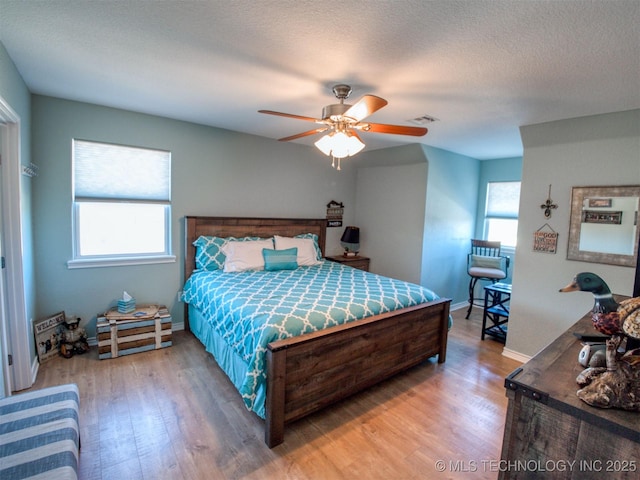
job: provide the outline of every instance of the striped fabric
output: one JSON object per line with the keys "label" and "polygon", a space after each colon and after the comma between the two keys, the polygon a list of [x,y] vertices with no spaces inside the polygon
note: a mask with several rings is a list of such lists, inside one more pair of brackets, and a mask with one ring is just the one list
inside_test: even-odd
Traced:
{"label": "striped fabric", "polygon": [[77,479],[77,472],[79,449],[79,394],[76,384],[68,384],[29,392],[8,397],[0,400],[0,478],[4,480],[23,479]]}

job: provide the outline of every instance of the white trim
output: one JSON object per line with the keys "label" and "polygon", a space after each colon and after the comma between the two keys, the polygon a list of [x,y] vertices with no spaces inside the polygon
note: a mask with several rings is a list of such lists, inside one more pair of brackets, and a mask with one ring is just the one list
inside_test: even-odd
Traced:
{"label": "white trim", "polygon": [[6,123],[2,145],[3,152],[2,197],[2,209],[6,265],[7,295],[6,302],[11,351],[13,362],[11,368],[11,392],[32,387],[30,348],[31,328],[27,318],[23,266],[22,257],[23,253],[21,207],[21,163],[20,141],[21,137],[20,118],[0,96],[0,119]]}
{"label": "white trim", "polygon": [[68,269],[122,266],[152,264],[175,263],[176,259],[175,255],[161,255],[157,256],[132,257],[112,258],[79,259],[67,260],[67,265]]}
{"label": "white trim", "polygon": [[172,324],[171,328],[173,332],[178,331],[183,331],[184,329],[184,322],[172,322]]}
{"label": "white trim", "polygon": [[35,383],[39,369],[40,364],[38,360],[38,356],[36,355],[35,355],[32,361],[31,367],[31,371],[32,383]]}
{"label": "white trim", "polygon": [[505,347],[504,349],[503,347],[502,355],[504,356],[520,362],[524,364],[528,362],[532,357],[523,354],[509,349]]}

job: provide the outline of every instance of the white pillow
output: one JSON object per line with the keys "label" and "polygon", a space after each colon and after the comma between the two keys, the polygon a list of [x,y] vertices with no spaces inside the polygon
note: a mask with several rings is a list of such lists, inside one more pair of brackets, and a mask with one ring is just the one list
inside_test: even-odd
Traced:
{"label": "white pillow", "polygon": [[315,248],[314,243],[312,239],[302,238],[282,237],[278,235],[274,236],[275,242],[275,250],[283,250],[296,247],[298,249],[297,262],[299,266],[310,266],[319,264]]}
{"label": "white pillow", "polygon": [[223,272],[240,272],[248,270],[264,270],[264,259],[262,249],[273,249],[273,242],[271,238],[267,240],[247,241],[229,241],[220,249],[226,256]]}

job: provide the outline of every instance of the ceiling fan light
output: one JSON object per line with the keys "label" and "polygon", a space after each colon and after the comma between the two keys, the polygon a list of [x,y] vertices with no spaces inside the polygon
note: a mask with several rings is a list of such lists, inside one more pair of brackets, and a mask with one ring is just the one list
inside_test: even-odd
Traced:
{"label": "ceiling fan light", "polygon": [[350,155],[349,146],[350,148],[349,136],[342,132],[337,132],[332,135],[332,147],[331,152],[334,157],[339,158],[344,158]]}
{"label": "ceiling fan light", "polygon": [[348,139],[349,145],[348,150],[349,148],[349,156],[352,156],[360,152],[365,146],[365,145],[357,136],[353,135],[349,135]]}
{"label": "ceiling fan light", "polygon": [[315,142],[315,146],[326,155],[339,159],[354,155],[361,151],[365,146],[363,142],[355,135],[348,131],[347,132],[339,131],[334,131],[324,136]]}
{"label": "ceiling fan light", "polygon": [[332,146],[331,134],[327,134],[314,143],[317,148],[323,153],[328,156],[331,154]]}

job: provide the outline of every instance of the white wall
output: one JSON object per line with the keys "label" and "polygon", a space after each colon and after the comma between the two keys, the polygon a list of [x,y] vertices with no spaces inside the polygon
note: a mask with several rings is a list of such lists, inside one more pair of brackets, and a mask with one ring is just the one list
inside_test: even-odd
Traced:
{"label": "white wall", "polygon": [[[640,185],[640,110],[623,112],[578,118],[522,127],[521,132],[524,150],[518,238],[514,276],[507,350],[531,357],[556,338],[588,311],[593,305],[593,295],[584,292],[559,294],[558,289],[569,283],[577,272],[590,271],[602,276],[615,294],[632,295],[635,272],[633,268],[572,261],[566,260],[570,213],[571,192],[572,186]],[[533,234],[547,222],[559,235],[557,254],[533,253]],[[540,206],[547,198],[548,184],[552,185],[551,199],[559,205],[549,220],[544,217]]]}
{"label": "white wall", "polygon": [[467,300],[466,256],[469,250],[469,240],[473,233],[477,203],[479,160],[432,147],[415,144],[363,153],[354,159],[359,168],[357,182],[356,219],[362,230],[361,253],[371,257],[371,271],[420,284],[434,290],[439,296],[451,298],[455,304]]}
{"label": "white wall", "polygon": [[480,161],[475,159],[432,147],[422,146],[428,160],[429,170],[428,175],[425,226],[423,234],[422,284],[432,289],[441,296],[451,298],[454,305],[467,300],[468,292],[467,258],[473,233],[477,208],[477,202]]}
{"label": "white wall", "polygon": [[[281,217],[296,218],[325,218],[328,201],[334,200],[346,203],[345,222],[352,222],[355,214],[355,167],[345,164],[340,172],[331,168],[329,159],[314,148],[158,117],[36,95],[32,102],[33,160],[40,168],[38,177],[33,180],[33,191],[38,316],[43,316],[61,311],[81,317],[90,337],[94,335],[96,314],[114,305],[125,289],[141,303],[159,303],[167,305],[176,323],[183,321],[183,304],[179,302],[177,293],[183,286],[184,215]],[[168,150],[172,152],[172,240],[176,263],[169,264],[92,268],[68,270],[66,263],[72,256],[72,208],[71,140],[77,138]],[[328,229],[328,251],[339,251],[340,229]],[[125,235],[133,232],[112,232],[113,235]]]}
{"label": "white wall", "polygon": [[423,161],[412,165],[386,167],[380,166],[364,167],[358,168],[357,181],[356,219],[361,231],[361,254],[370,257],[370,271],[383,275],[419,284],[421,275],[422,237],[424,230],[427,166]]}

